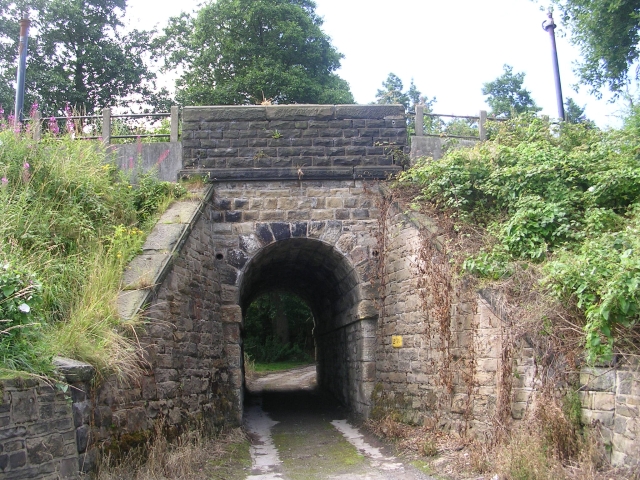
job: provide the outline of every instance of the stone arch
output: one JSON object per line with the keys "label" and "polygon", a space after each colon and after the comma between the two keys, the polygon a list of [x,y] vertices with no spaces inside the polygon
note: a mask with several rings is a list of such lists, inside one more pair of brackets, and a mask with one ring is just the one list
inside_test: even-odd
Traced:
{"label": "stone arch", "polygon": [[244,249],[250,251],[237,276],[238,305],[244,314],[251,302],[260,295],[271,290],[284,290],[296,294],[307,303],[313,312],[316,323],[314,332],[319,385],[329,391],[352,410],[364,415],[368,414],[371,393],[375,379],[375,336],[378,314],[374,302],[370,280],[372,265],[358,255],[355,237],[348,232],[320,239],[308,234],[314,230],[306,226],[286,225],[288,231],[299,229],[300,235],[268,235],[265,226],[270,232],[282,230],[283,225],[258,225],[255,233],[245,235],[244,244],[252,244],[254,248]]}

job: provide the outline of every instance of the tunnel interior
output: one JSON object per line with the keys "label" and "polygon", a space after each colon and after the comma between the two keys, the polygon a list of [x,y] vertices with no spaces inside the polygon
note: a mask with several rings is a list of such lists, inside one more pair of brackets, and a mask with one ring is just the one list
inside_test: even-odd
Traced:
{"label": "tunnel interior", "polygon": [[358,318],[359,305],[362,297],[358,272],[347,258],[332,246],[319,240],[304,238],[294,238],[276,242],[262,248],[245,266],[240,277],[239,303],[244,316],[251,303],[261,295],[274,291],[290,292],[304,301],[311,309],[315,321],[314,338],[316,349],[317,380],[320,388],[329,392],[346,406],[356,411],[362,410],[363,396],[363,383],[367,383],[366,373],[372,371],[364,365],[374,361],[370,356],[374,349],[364,343],[371,342],[371,335],[363,336],[361,322],[369,322],[377,320]]}

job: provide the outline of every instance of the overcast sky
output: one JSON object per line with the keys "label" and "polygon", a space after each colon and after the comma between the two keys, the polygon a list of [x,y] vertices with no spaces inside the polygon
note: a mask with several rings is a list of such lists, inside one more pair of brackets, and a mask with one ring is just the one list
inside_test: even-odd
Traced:
{"label": "overcast sky", "polygon": [[[481,90],[483,83],[502,75],[504,63],[513,66],[515,72],[526,72],[525,85],[545,114],[555,117],[557,113],[549,34],[540,27],[547,15],[539,7],[548,5],[528,0],[397,0],[391,1],[369,0],[316,0],[317,13],[324,18],[324,30],[331,38],[334,46],[345,56],[338,74],[348,81],[357,103],[369,103],[375,100],[375,93],[390,72],[400,76],[407,90],[412,79],[423,95],[438,98],[433,111],[443,114],[476,115],[479,110],[487,108]],[[584,86],[577,94],[572,87],[577,81],[573,73],[573,62],[579,58],[579,52],[561,35],[559,26],[557,44],[564,98],[571,97],[581,106],[586,106],[586,114],[601,126],[618,125],[622,107],[593,97]],[[195,10],[202,0],[129,0],[125,22],[137,28],[163,27],[169,17]]]}

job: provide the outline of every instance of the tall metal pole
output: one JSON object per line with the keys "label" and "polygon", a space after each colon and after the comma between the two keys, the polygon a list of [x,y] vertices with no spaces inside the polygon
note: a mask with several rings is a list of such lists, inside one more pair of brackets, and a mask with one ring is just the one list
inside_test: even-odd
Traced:
{"label": "tall metal pole", "polygon": [[15,108],[15,123],[22,123],[23,119],[25,85],[26,63],[28,43],[28,33],[30,22],[26,15],[20,20],[20,38],[18,54],[19,54],[19,62],[17,76]]}
{"label": "tall metal pole", "polygon": [[549,18],[542,23],[542,28],[550,34],[552,49],[552,57],[554,69],[555,82],[557,102],[558,113],[560,120],[565,120],[564,106],[562,94],[558,59],[555,35],[555,29],[556,25],[553,19],[551,10],[547,14]]}

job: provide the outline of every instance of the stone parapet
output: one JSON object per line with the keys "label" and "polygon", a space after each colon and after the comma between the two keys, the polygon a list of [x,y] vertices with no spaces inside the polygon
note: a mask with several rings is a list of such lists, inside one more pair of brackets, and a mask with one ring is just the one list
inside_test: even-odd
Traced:
{"label": "stone parapet", "polygon": [[185,170],[211,171],[211,176],[215,178],[225,169],[319,169],[350,167],[387,167],[400,164],[407,145],[406,121],[403,107],[399,105],[285,105],[281,106],[241,106],[185,107],[183,111],[183,166]]}

